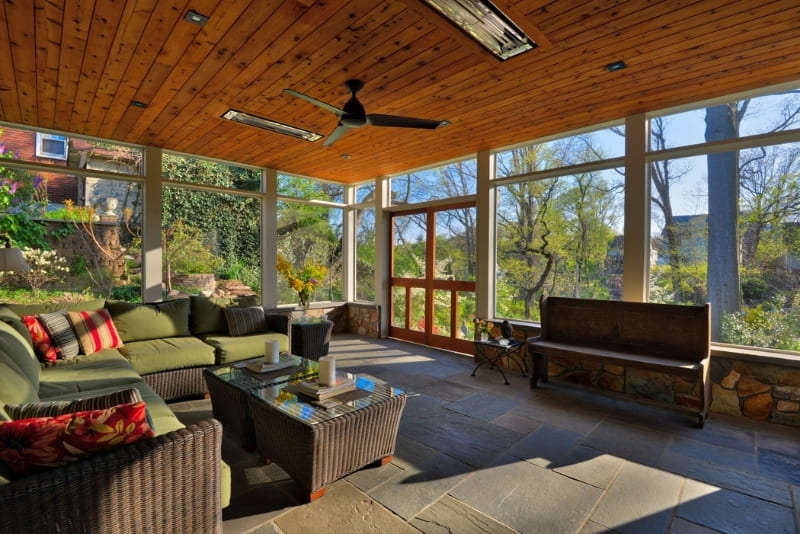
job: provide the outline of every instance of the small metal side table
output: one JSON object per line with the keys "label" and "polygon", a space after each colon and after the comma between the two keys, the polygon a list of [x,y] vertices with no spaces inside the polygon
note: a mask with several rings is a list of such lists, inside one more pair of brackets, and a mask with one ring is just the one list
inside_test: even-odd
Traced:
{"label": "small metal side table", "polygon": [[317,361],[319,358],[328,354],[331,334],[334,322],[323,319],[312,319],[310,320],[303,320],[293,321],[291,325],[292,336],[291,345],[291,353],[309,359]]}
{"label": "small metal side table", "polygon": [[510,339],[507,344],[502,344],[498,341],[493,339],[484,341],[478,340],[474,340],[476,359],[483,358],[476,366],[471,374],[474,376],[477,369],[487,362],[490,364],[490,369],[495,368],[500,372],[503,377],[505,384],[509,386],[509,382],[502,368],[498,363],[503,357],[507,357],[509,361],[513,361],[521,371],[523,376],[526,376],[527,364],[524,360],[521,351],[525,344],[524,342],[514,339]]}

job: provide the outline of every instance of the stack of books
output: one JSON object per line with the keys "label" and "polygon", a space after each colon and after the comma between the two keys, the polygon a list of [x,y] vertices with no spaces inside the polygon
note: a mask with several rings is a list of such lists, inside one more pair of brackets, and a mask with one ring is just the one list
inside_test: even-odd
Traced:
{"label": "stack of books", "polygon": [[279,362],[273,363],[267,363],[263,357],[249,360],[246,363],[246,368],[251,371],[257,373],[264,373],[278,370],[290,367],[297,364],[297,359],[285,353],[280,356]]}
{"label": "stack of books", "polygon": [[353,377],[349,375],[343,375],[337,374],[335,383],[331,385],[321,386],[317,377],[302,381],[299,386],[299,391],[304,394],[318,400],[326,399],[340,394],[349,391],[356,389],[355,381]]}

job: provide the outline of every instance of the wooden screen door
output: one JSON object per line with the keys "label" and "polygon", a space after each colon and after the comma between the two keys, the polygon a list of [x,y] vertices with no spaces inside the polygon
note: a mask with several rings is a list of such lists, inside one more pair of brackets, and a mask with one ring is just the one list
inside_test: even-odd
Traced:
{"label": "wooden screen door", "polygon": [[472,353],[473,320],[475,313],[475,203],[471,202],[391,213],[391,227],[392,232],[391,261],[392,271],[389,300],[391,304],[389,335],[400,339],[460,352]]}

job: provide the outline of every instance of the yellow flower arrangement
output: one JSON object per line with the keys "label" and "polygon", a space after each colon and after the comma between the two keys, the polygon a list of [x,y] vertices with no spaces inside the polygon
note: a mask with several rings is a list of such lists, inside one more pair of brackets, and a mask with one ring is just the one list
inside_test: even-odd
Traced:
{"label": "yellow flower arrangement", "polygon": [[327,273],[327,268],[320,264],[307,260],[302,270],[296,271],[291,263],[287,260],[282,255],[278,255],[277,268],[277,272],[284,276],[287,281],[289,286],[297,293],[300,303],[303,308],[307,308],[311,294],[316,287],[322,284],[322,282]]}
{"label": "yellow flower arrangement", "polygon": [[480,333],[490,334],[494,326],[493,322],[482,319],[476,319],[475,323],[476,331]]}

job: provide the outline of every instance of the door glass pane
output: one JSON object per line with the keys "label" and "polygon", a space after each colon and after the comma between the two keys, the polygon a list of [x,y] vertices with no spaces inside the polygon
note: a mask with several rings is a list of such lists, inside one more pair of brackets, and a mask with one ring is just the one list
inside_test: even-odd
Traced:
{"label": "door glass pane", "polygon": [[411,311],[409,329],[417,331],[424,332],[425,328],[425,316],[424,312],[425,308],[425,292],[424,288],[411,288],[410,302],[409,305]]}
{"label": "door glass pane", "polygon": [[396,286],[392,288],[392,315],[391,320],[394,327],[406,328],[405,320],[406,312],[406,303],[405,288]]}
{"label": "door glass pane", "polygon": [[413,278],[422,278],[425,274],[426,250],[426,233],[425,229],[426,217],[424,213],[393,217],[393,238],[394,256],[393,273],[394,277]]}
{"label": "door glass pane", "polygon": [[434,279],[475,281],[475,249],[476,211],[475,207],[469,207],[436,212],[436,246],[434,272]]}
{"label": "door glass pane", "polygon": [[434,290],[434,323],[432,329],[432,334],[450,337],[451,331],[450,324],[452,305],[451,291],[447,290]]}
{"label": "door glass pane", "polygon": [[457,315],[459,326],[458,338],[470,340],[474,339],[474,322],[476,305],[474,292],[462,292],[457,292]]}

